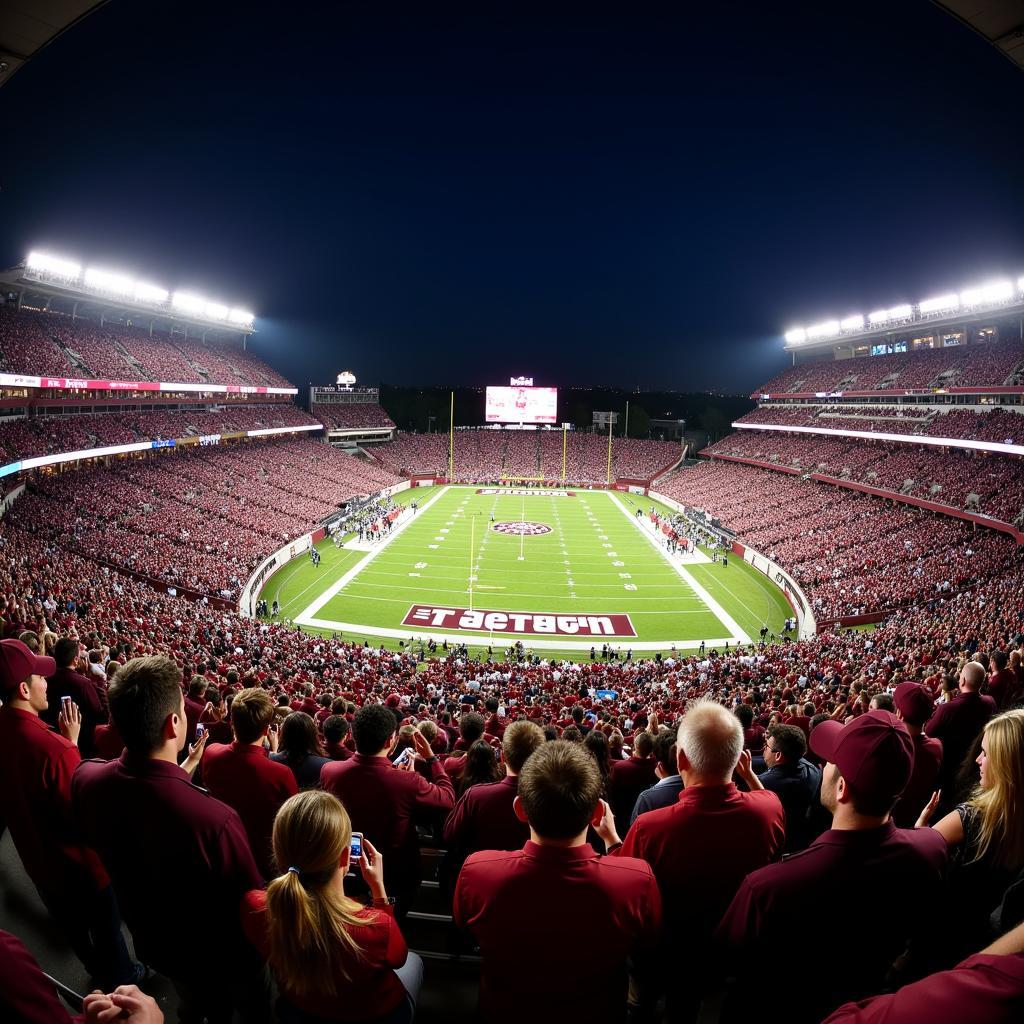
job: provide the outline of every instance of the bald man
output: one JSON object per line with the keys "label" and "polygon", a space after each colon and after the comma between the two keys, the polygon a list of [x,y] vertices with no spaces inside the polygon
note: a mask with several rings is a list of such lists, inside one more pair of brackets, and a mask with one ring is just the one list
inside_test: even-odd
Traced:
{"label": "bald man", "polygon": [[[784,813],[778,795],[765,789],[751,769],[749,752],[743,750],[743,728],[740,720],[723,706],[709,699],[692,702],[677,732],[677,765],[685,786],[675,804],[638,816],[623,841],[618,837],[612,815],[607,815],[597,830],[612,856],[638,857],[652,866],[664,903],[665,938],[658,965],[648,976],[636,976],[630,1000],[642,1010],[650,1010],[664,982],[673,979],[667,991],[672,1019],[685,1019],[695,1013],[701,997],[701,985],[708,975],[711,935],[746,875],[780,857],[785,842]],[[740,792],[732,778],[737,770],[751,791]]]}
{"label": "bald man", "polygon": [[927,735],[941,741],[943,749],[938,785],[943,790],[943,806],[953,806],[956,796],[952,791],[955,778],[966,755],[971,751],[972,745],[997,710],[996,703],[991,697],[980,693],[980,689],[986,678],[985,667],[979,663],[972,661],[964,665],[959,678],[958,691],[952,699],[937,706],[935,713],[925,727]]}

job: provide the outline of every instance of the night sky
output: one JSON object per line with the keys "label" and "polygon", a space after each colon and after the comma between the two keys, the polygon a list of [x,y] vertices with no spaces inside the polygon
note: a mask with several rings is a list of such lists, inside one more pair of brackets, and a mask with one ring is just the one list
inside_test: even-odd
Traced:
{"label": "night sky", "polygon": [[868,0],[858,3],[621,4],[611,13],[559,3],[231,3],[214,0],[113,0],[35,58],[0,90],[0,262],[6,268],[37,247],[254,309],[258,319],[257,350],[301,385],[351,368],[364,383],[502,384],[510,374],[532,374],[537,383],[748,392],[786,363],[780,333],[789,326],[919,299],[1001,274],[1024,275],[1024,73],[928,0]]}

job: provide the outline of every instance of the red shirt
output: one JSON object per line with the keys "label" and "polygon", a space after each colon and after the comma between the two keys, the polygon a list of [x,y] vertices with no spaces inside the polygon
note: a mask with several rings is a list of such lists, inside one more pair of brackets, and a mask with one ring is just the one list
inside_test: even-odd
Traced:
{"label": "red shirt", "polygon": [[893,820],[899,828],[913,828],[921,812],[938,786],[938,780],[944,750],[940,741],[921,734],[913,735],[914,747],[914,757],[912,775],[892,812]]}
{"label": "red shirt", "polygon": [[937,973],[901,988],[896,993],[877,996],[858,1003],[847,1003],[830,1015],[824,1024],[958,1024],[967,1020],[974,1024],[1000,1024],[1024,1018],[1024,954],[998,956],[979,954],[968,958],[954,969]]}
{"label": "red shirt", "polygon": [[[728,951],[723,960],[733,965],[740,978],[737,997],[756,1001],[745,1008],[749,1016],[770,986],[792,969],[794,952],[799,952],[801,984],[787,990],[787,1020],[793,1024],[816,1023],[842,1002],[881,991],[892,962],[904,950],[907,939],[927,926],[929,906],[938,903],[947,863],[946,841],[934,829],[898,829],[891,821],[875,829],[826,831],[804,850],[747,876],[720,924],[716,938]],[[845,898],[852,880],[856,882],[858,897]]]}
{"label": "red shirt", "polygon": [[591,1024],[622,1020],[625,1008],[627,956],[646,954],[655,947],[661,930],[661,900],[651,868],[637,859],[599,857],[588,844],[570,848],[543,846],[528,841],[520,851],[482,851],[469,856],[458,879],[453,911],[456,924],[470,929],[479,941],[483,960],[480,990],[480,1011],[489,1022],[517,1024],[536,1017],[542,1008],[544,1020],[584,1020]]}
{"label": "red shirt", "polygon": [[174,763],[137,757],[128,752],[112,762],[82,761],[72,778],[72,805],[76,823],[99,854],[112,879],[122,915],[131,930],[138,956],[167,976],[206,983],[210,966],[195,955],[196,913],[212,928],[223,970],[232,970],[245,951],[237,911],[243,894],[264,884],[237,812],[194,784],[186,772]]}
{"label": "red shirt", "polygon": [[[449,811],[454,804],[454,789],[439,760],[429,764],[433,781],[428,781],[417,773],[395,768],[387,758],[356,753],[350,760],[325,764],[321,770],[320,786],[340,799],[348,812],[354,830],[362,832],[384,857],[385,882],[389,891],[403,889],[418,882],[420,875],[420,859],[415,823],[420,820],[428,820],[432,811]],[[394,892],[399,899],[407,893]]]}
{"label": "red shirt", "polygon": [[94,732],[96,725],[107,721],[108,717],[105,701],[105,691],[101,692],[102,684],[73,670],[69,667],[57,669],[56,673],[48,679],[48,708],[43,714],[44,720],[50,725],[56,727],[61,707],[61,696],[70,696],[79,709],[81,716],[81,728],[78,740],[78,746],[84,757],[95,757]]}
{"label": "red shirt", "polygon": [[519,850],[530,837],[530,827],[516,817],[512,805],[518,791],[518,776],[508,776],[499,782],[472,786],[460,798],[444,824],[444,841],[462,857],[479,850]]}
{"label": "red shirt", "polygon": [[[291,991],[286,978],[274,972],[283,996],[294,1006],[308,1014],[327,1020],[360,1021],[372,1020],[391,1012],[404,1001],[406,992],[393,969],[404,965],[408,952],[407,945],[389,907],[365,908],[357,913],[364,923],[350,929],[362,952],[362,956],[347,958],[345,965],[349,977],[340,976],[336,979],[341,995],[336,997],[310,994],[300,996]],[[254,890],[244,896],[241,908],[241,923],[245,936],[266,960],[270,954],[265,890]],[[314,978],[320,969],[311,962],[310,971]]]}
{"label": "red shirt", "polygon": [[0,930],[0,1019],[25,1024],[71,1024],[72,1019],[59,1000],[53,985],[45,976],[38,962],[16,936]]}
{"label": "red shirt", "polygon": [[652,866],[663,897],[669,933],[685,939],[687,946],[706,943],[746,875],[780,857],[785,842],[784,813],[779,797],[768,789],[742,793],[733,782],[719,785],[684,788],[675,804],[639,815],[615,856],[640,857]]}
{"label": "red shirt", "polygon": [[656,761],[653,757],[641,758],[632,755],[630,758],[613,762],[606,784],[608,799],[614,813],[617,825],[623,829],[627,828],[632,810],[640,793],[658,781],[655,773]]}
{"label": "red shirt", "polygon": [[67,900],[106,888],[109,879],[96,854],[81,843],[76,835],[71,810],[71,779],[81,759],[78,748],[66,738],[52,730],[34,713],[9,706],[0,709],[0,820],[6,822],[27,874],[41,893]]}
{"label": "red shirt", "polygon": [[253,855],[265,878],[275,874],[272,847],[273,824],[278,810],[287,799],[299,791],[295,777],[288,765],[270,761],[268,752],[262,745],[242,744],[235,741],[229,745],[215,744],[206,746],[202,761],[203,782],[213,795],[236,810],[245,828]]}

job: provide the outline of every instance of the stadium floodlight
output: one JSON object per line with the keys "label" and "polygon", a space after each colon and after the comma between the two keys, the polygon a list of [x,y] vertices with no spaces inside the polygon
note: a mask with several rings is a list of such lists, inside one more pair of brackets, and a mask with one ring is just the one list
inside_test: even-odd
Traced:
{"label": "stadium floodlight", "polygon": [[227,306],[219,303],[211,302],[206,303],[203,311],[205,316],[211,319],[224,320],[228,318],[229,311]]}
{"label": "stadium floodlight", "polygon": [[249,326],[254,323],[254,314],[246,310],[239,308],[235,308],[230,311],[229,318],[232,323]]}
{"label": "stadium floodlight", "polygon": [[999,303],[1013,298],[1014,291],[1012,280],[998,280],[989,282],[981,286],[963,291],[959,296],[963,306],[973,306]]}
{"label": "stadium floodlight", "polygon": [[863,331],[865,323],[863,315],[854,315],[844,318],[840,323],[841,330],[849,332],[856,331]]}
{"label": "stadium floodlight", "polygon": [[807,337],[806,331],[802,328],[795,328],[785,332],[785,339],[788,344],[799,344],[805,342]]}
{"label": "stadium floodlight", "polygon": [[127,296],[133,294],[135,283],[133,279],[128,276],[95,268],[87,268],[84,277],[84,282],[87,287],[103,292],[115,295]]}
{"label": "stadium floodlight", "polygon": [[172,298],[172,306],[177,309],[183,312],[197,314],[202,312],[207,304],[205,299],[195,294],[183,292],[175,292]]}
{"label": "stadium floodlight", "polygon": [[169,295],[167,290],[158,286],[143,282],[137,282],[134,289],[134,296],[135,300],[142,302],[163,304],[167,302]]}
{"label": "stadium floodlight", "polygon": [[923,315],[929,314],[941,311],[954,311],[958,309],[960,305],[960,296],[956,293],[949,293],[922,301],[918,304],[919,312]]}
{"label": "stadium floodlight", "polygon": [[817,323],[806,328],[806,334],[807,338],[816,338],[832,336],[839,333],[839,323],[836,319]]}
{"label": "stadium floodlight", "polygon": [[913,313],[913,307],[909,304],[900,304],[887,310],[888,318],[893,321],[912,317]]}
{"label": "stadium floodlight", "polygon": [[1018,291],[1022,294],[1024,294],[1024,275],[1018,279],[1017,286],[1018,284]]}
{"label": "stadium floodlight", "polygon": [[868,324],[875,325],[889,321],[889,310],[879,310],[868,314]]}
{"label": "stadium floodlight", "polygon": [[27,262],[28,269],[72,280],[77,280],[81,274],[81,266],[73,261],[36,252],[30,252]]}

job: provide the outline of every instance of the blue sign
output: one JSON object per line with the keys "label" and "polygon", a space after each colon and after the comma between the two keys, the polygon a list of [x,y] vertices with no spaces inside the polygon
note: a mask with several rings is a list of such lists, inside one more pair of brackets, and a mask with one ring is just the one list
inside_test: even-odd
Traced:
{"label": "blue sign", "polygon": [[176,445],[176,439],[166,439],[164,440],[153,440],[151,443],[152,449],[172,447]]}
{"label": "blue sign", "polygon": [[616,700],[618,695],[617,691],[605,689],[598,689],[594,692],[597,699],[604,700]]}

